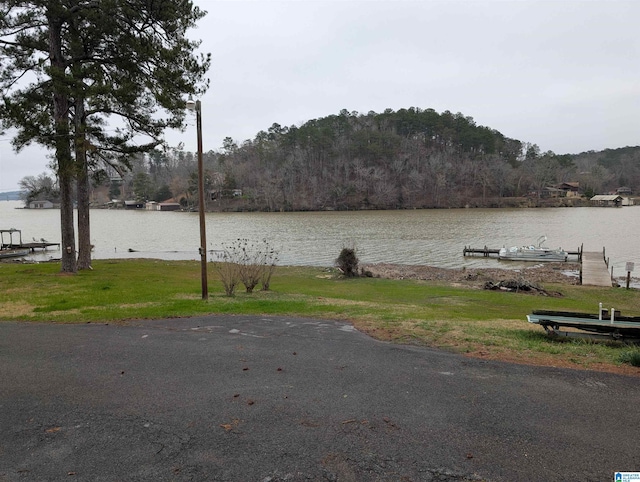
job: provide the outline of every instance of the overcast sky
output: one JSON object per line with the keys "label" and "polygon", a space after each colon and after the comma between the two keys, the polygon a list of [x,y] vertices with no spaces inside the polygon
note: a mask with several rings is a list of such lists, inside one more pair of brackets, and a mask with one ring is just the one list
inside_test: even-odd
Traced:
{"label": "overcast sky", "polygon": [[[227,136],[241,142],[276,123],[284,126],[299,125],[308,120],[338,113],[342,109],[361,113],[415,107],[462,113],[510,138],[537,144],[543,152],[550,150],[560,154],[640,145],[640,37],[636,23],[640,17],[640,1],[558,1],[502,1],[368,0],[212,1],[194,0],[208,14],[190,36],[202,39],[202,51],[212,53],[211,87],[201,100],[205,151],[219,149]],[[46,171],[47,153],[35,147],[14,155],[7,135],[0,138],[0,192],[17,189],[19,179]],[[184,141],[186,150],[196,150],[195,122],[191,120],[185,133],[167,133],[172,146]]]}

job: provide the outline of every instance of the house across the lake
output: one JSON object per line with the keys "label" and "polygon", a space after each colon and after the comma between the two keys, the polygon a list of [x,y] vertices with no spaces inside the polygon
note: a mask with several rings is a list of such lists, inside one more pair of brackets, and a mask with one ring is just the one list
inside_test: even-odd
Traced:
{"label": "house across the lake", "polygon": [[58,208],[60,207],[59,203],[55,205],[52,201],[48,200],[35,200],[29,202],[28,207],[30,209],[49,209]]}
{"label": "house across the lake", "polygon": [[563,182],[556,187],[565,192],[565,196],[569,198],[570,197],[580,197],[579,188],[579,182]]}
{"label": "house across the lake", "polygon": [[631,188],[629,187],[624,186],[616,189],[616,194],[618,194],[624,196],[628,196],[632,194],[633,193]]}
{"label": "house across the lake", "polygon": [[565,182],[552,187],[549,186],[542,189],[540,194],[542,198],[578,198],[581,196],[579,192],[579,182]]}

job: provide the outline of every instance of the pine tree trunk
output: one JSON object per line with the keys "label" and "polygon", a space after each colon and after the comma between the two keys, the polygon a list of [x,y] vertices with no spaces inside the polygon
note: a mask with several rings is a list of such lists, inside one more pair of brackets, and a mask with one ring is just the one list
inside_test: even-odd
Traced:
{"label": "pine tree trunk", "polygon": [[88,169],[86,161],[79,167],[77,185],[77,207],[78,217],[77,221],[78,227],[78,269],[92,269],[91,262],[91,250],[90,225],[90,209]]}
{"label": "pine tree trunk", "polygon": [[[70,169],[63,165],[65,169],[61,169],[61,161],[59,153],[57,151],[58,162],[59,178],[61,201],[61,206],[60,210],[61,214],[61,271],[67,273],[76,273],[77,269],[73,212],[73,176],[69,174]],[[70,149],[67,150],[70,158]]]}
{"label": "pine tree trunk", "polygon": [[61,200],[61,271],[67,273],[77,273],[73,211],[73,194],[74,164],[71,154],[69,121],[68,116],[69,104],[64,83],[65,69],[61,40],[62,30],[60,19],[50,16],[49,21],[51,76],[54,84],[53,105],[53,113],[56,133],[55,148]]}
{"label": "pine tree trunk", "polygon": [[90,214],[90,203],[89,194],[90,190],[86,149],[86,142],[84,132],[84,99],[77,96],[75,106],[75,131],[76,135],[75,142],[75,153],[77,168],[77,206],[78,218],[77,222],[78,228],[78,269],[92,269],[91,262]]}

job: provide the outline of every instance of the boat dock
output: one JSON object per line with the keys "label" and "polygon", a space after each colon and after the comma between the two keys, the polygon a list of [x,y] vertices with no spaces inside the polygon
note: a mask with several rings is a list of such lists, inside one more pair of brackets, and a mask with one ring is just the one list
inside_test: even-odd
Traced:
{"label": "boat dock", "polygon": [[[484,257],[498,256],[501,248],[489,248],[485,245],[484,248],[474,248],[465,246],[463,250],[463,256],[469,256],[480,255]],[[570,256],[575,256],[577,257],[576,261],[580,262],[582,259],[582,246],[576,251],[565,251]]]}
{"label": "boat dock", "polygon": [[481,255],[484,257],[489,257],[492,255],[499,255],[499,249],[489,248],[486,246],[478,249],[465,246],[463,250],[463,256]]}
{"label": "boat dock", "polygon": [[60,248],[60,243],[53,243],[46,241],[44,242],[37,242],[23,243],[20,245],[16,245],[12,247],[17,248],[28,248],[33,253],[36,249],[40,249],[45,250],[50,247],[55,247]]}
{"label": "boat dock", "polygon": [[[0,230],[0,249],[4,250],[15,249],[29,249],[32,254],[37,249],[45,250],[50,247],[55,247],[60,248],[60,243],[53,243],[43,239],[37,241],[34,237],[33,242],[23,243],[21,235],[21,231],[17,229],[12,228],[7,230]],[[18,239],[14,241],[14,235],[16,235]],[[9,235],[5,241],[5,234]]]}
{"label": "boat dock", "polygon": [[[609,287],[613,286],[612,275],[609,270],[609,261],[606,256],[604,247],[602,252],[584,252],[582,246],[576,251],[566,251],[569,256],[576,256],[576,261],[581,263],[580,270],[580,280],[582,285]],[[473,248],[465,246],[463,252],[463,256],[467,256],[480,255],[484,257],[490,257],[499,254],[499,249],[485,247],[483,248]]]}
{"label": "boat dock", "polygon": [[612,277],[609,271],[609,267],[608,260],[605,255],[604,247],[602,252],[584,252],[582,256],[582,261],[580,273],[581,284],[593,286],[612,287]]}

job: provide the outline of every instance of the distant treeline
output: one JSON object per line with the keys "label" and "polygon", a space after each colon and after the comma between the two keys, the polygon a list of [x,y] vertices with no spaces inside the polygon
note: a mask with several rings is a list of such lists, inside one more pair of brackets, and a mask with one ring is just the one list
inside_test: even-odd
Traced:
{"label": "distant treeline", "polygon": [[0,193],[0,201],[13,201],[20,200],[20,191],[11,191],[9,192],[4,192]]}
{"label": "distant treeline", "polygon": [[[462,114],[413,108],[362,114],[343,110],[338,114],[311,120],[299,126],[284,127],[278,124],[256,134],[255,138],[239,143],[227,137],[221,149],[204,153],[206,190],[210,193],[207,209],[276,211],[429,208],[478,206],[537,205],[546,189],[564,182],[579,183],[580,193],[587,197],[626,187],[636,194],[640,189],[640,146],[576,154],[541,152],[537,145],[506,137],[495,129],[477,125],[472,118]],[[114,181],[114,176],[100,169],[95,170],[96,185],[111,186],[103,188],[105,200],[119,198],[162,201],[172,198],[186,206],[194,206],[197,200],[196,157],[194,153],[173,149],[166,151],[157,150],[134,160],[123,182]],[[28,189],[36,193],[39,179],[29,179],[37,185]]]}

